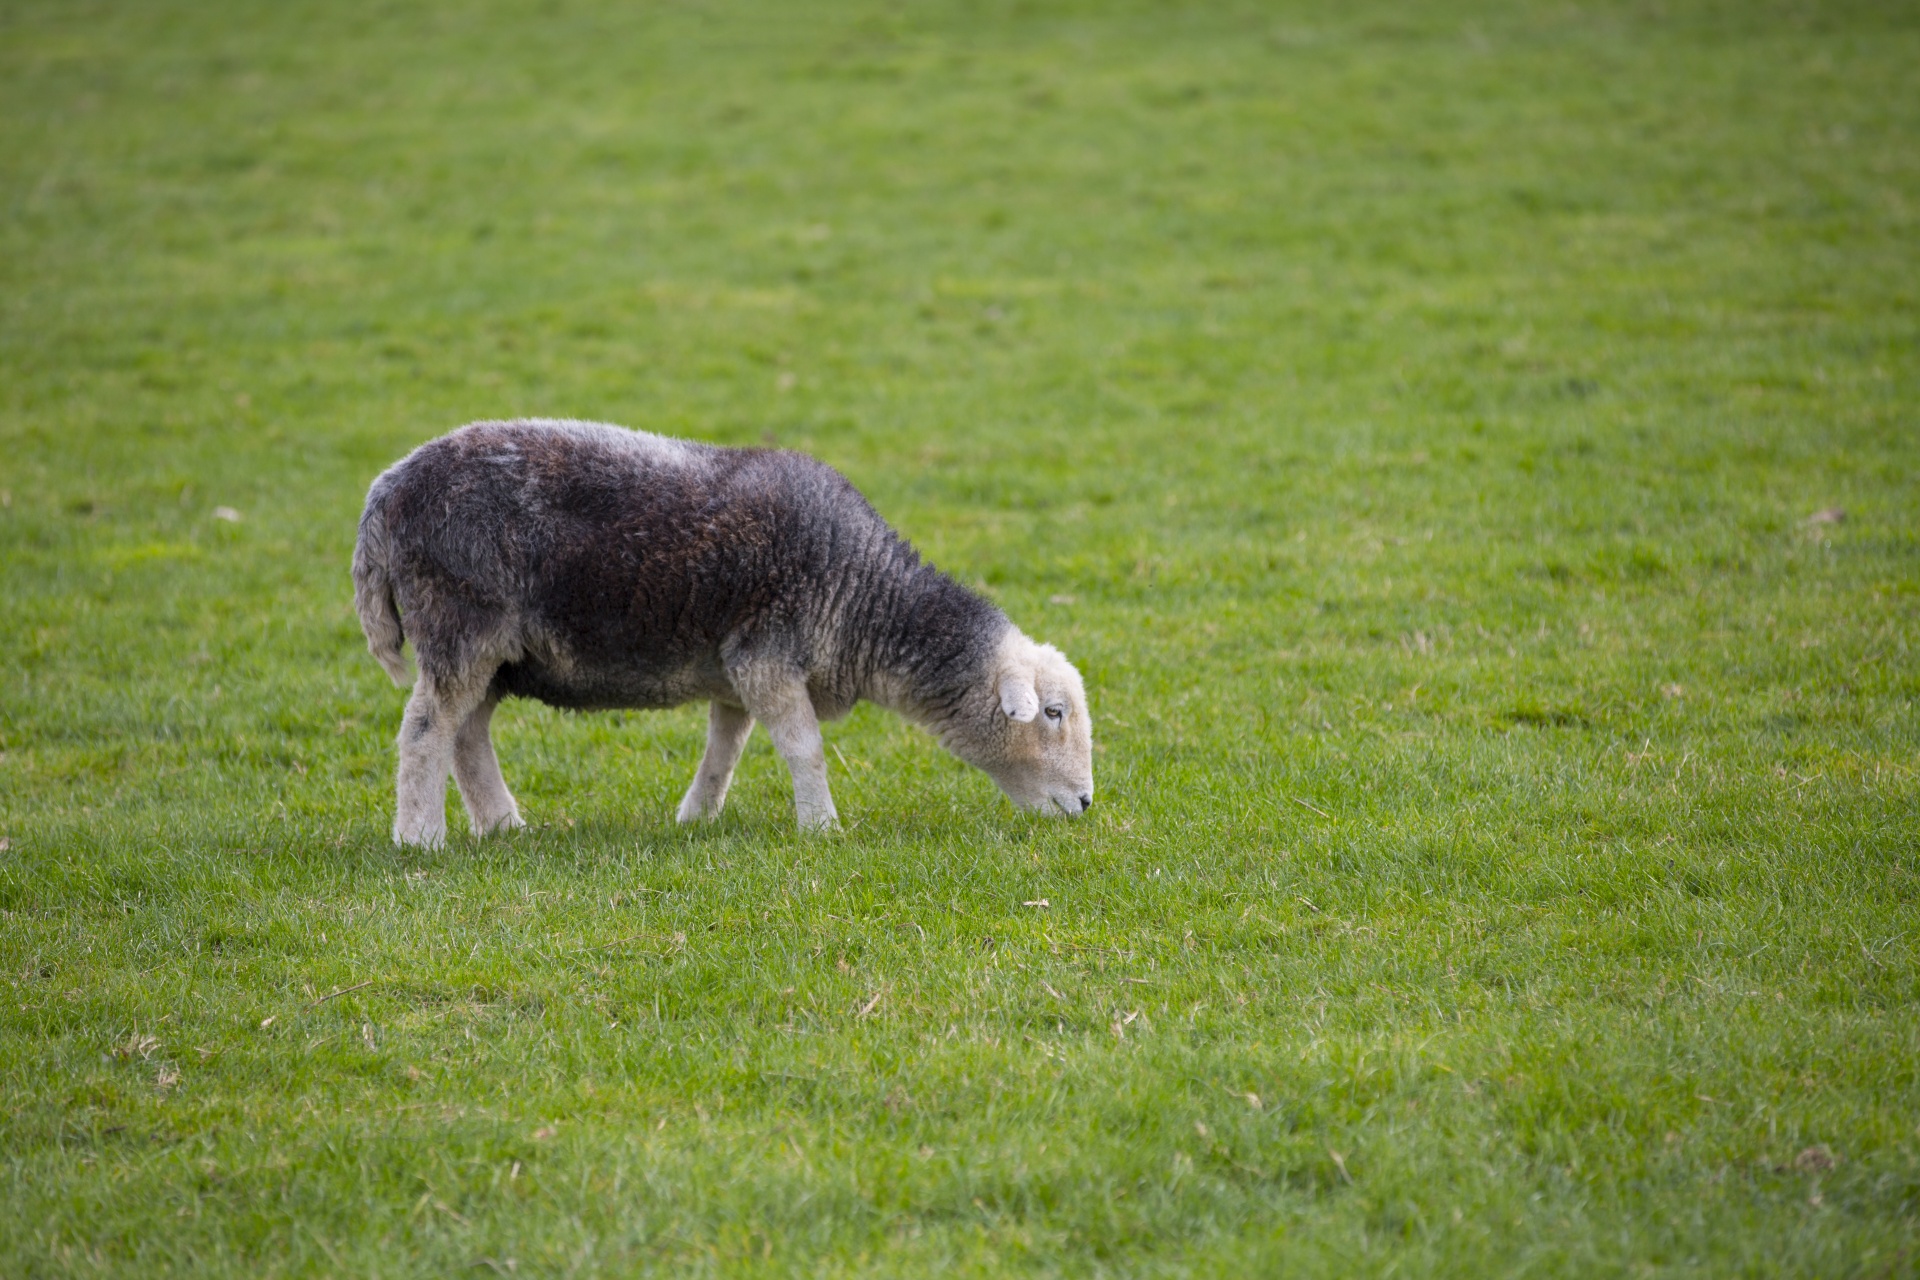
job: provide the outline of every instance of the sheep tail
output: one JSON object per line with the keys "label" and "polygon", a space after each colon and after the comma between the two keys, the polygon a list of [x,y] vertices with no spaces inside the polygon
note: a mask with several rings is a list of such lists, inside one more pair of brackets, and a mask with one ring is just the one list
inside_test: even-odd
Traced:
{"label": "sheep tail", "polygon": [[352,573],[355,589],[355,605],[369,649],[397,686],[404,688],[412,684],[412,672],[401,650],[404,638],[390,574],[391,543],[388,528],[376,501],[370,501],[361,519],[352,564]]}

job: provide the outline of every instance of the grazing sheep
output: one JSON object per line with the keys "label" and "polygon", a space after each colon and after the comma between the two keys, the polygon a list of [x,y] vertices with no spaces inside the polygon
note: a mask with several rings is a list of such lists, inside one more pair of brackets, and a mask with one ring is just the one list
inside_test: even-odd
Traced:
{"label": "grazing sheep", "polygon": [[706,752],[677,813],[682,822],[718,815],[753,722],[764,723],[791,772],[800,827],[835,826],[819,726],[868,698],[926,727],[953,754],[988,773],[1017,805],[1046,813],[1079,814],[1092,804],[1091,725],[1080,675],[1057,649],[1028,640],[998,609],[924,563],[837,471],[810,457],[785,451],[715,447],[584,421],[477,422],[421,446],[374,480],[360,524],[352,569],[357,610],[372,654],[403,688],[409,679],[401,641],[412,642],[420,671],[400,729],[395,842],[435,846],[445,838],[445,782],[450,768],[476,834],[523,824],[491,748],[489,721],[500,698],[520,695],[569,709],[665,708],[704,698],[710,705]]}

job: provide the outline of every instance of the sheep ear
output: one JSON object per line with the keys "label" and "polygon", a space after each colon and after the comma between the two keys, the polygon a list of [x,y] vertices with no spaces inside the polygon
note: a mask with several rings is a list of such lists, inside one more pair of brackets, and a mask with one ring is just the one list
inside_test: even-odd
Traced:
{"label": "sheep ear", "polygon": [[1000,703],[1004,713],[1013,720],[1021,722],[1032,722],[1039,713],[1040,705],[1033,672],[1029,669],[1015,668],[1000,673],[998,688]]}

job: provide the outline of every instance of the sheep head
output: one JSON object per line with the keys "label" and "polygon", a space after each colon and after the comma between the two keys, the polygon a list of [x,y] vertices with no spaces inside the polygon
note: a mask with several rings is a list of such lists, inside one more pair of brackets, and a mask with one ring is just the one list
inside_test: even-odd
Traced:
{"label": "sheep head", "polygon": [[1054,816],[1077,816],[1091,806],[1093,793],[1091,720],[1082,679],[1072,664],[1055,647],[1036,643],[1011,627],[986,667],[986,685],[968,700],[968,709],[942,738],[953,753],[989,774],[1016,806]]}

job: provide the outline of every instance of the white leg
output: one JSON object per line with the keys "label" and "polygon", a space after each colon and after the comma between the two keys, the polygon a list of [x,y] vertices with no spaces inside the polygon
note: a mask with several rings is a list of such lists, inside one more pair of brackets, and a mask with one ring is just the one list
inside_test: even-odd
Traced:
{"label": "white leg", "polygon": [[735,769],[752,729],[753,720],[743,708],[727,705],[717,700],[710,703],[707,744],[699,768],[677,811],[677,821],[684,823],[717,816],[721,812]]}
{"label": "white leg", "polygon": [[777,750],[788,765],[793,781],[797,823],[802,829],[821,830],[837,827],[838,819],[828,786],[823,743],[817,719],[803,680],[790,676],[782,678],[750,681],[751,692],[743,688],[743,696],[752,717],[766,726]]}
{"label": "white leg", "polygon": [[474,834],[483,835],[495,830],[524,827],[515,802],[504,781],[490,737],[490,718],[498,704],[498,698],[486,698],[469,714],[456,735],[453,758],[453,774]]}
{"label": "white leg", "polygon": [[422,673],[408,702],[398,739],[399,755],[396,814],[393,835],[396,844],[436,847],[444,842],[446,830],[445,803],[447,777],[453,762],[458,731],[481,698],[481,692],[439,689],[431,678]]}

